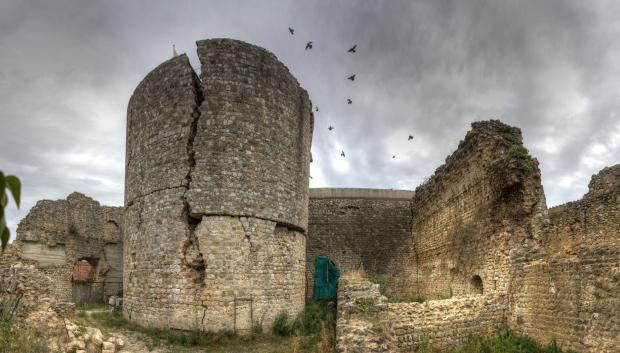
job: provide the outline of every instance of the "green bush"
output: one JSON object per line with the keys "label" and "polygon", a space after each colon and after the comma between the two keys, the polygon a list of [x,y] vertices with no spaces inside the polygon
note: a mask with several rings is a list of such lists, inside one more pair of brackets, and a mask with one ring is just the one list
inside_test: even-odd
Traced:
{"label": "green bush", "polygon": [[69,224],[68,229],[68,233],[73,236],[75,236],[79,235],[79,233],[77,227],[76,228],[75,224]]}
{"label": "green bush", "polygon": [[508,155],[510,159],[515,160],[519,162],[519,167],[524,173],[529,174],[533,172],[536,167],[534,161],[534,159],[530,156],[529,152],[525,147],[521,146],[514,146],[509,150]]}
{"label": "green bush", "polygon": [[328,302],[326,301],[312,300],[306,304],[303,312],[299,314],[293,324],[293,331],[300,336],[310,336],[319,335],[321,332],[321,324],[323,321],[328,329],[335,328],[336,321],[335,318],[336,317],[335,308],[328,308]]}
{"label": "green bush", "polygon": [[276,318],[273,325],[272,329],[272,333],[275,335],[284,337],[286,336],[290,336],[292,332],[292,327],[289,323],[289,317],[287,312],[281,312]]}

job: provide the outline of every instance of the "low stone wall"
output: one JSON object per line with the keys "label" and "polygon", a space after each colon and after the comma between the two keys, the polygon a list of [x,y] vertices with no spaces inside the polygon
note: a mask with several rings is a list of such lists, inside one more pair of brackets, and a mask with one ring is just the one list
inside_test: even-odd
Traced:
{"label": "low stone wall", "polygon": [[474,295],[441,300],[433,300],[422,303],[388,303],[385,297],[380,294],[379,285],[368,282],[350,283],[344,281],[339,291],[339,297],[337,329],[337,352],[342,353],[383,352],[408,352],[418,348],[423,344],[428,344],[441,349],[450,348],[462,343],[472,336],[483,336],[492,334],[505,325],[506,311],[503,295]]}

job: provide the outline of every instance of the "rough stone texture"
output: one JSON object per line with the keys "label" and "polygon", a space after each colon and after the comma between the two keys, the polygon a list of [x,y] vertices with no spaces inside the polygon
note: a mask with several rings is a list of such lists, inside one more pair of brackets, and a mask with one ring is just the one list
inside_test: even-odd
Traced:
{"label": "rough stone texture", "polygon": [[351,283],[345,281],[341,286],[338,299],[337,340],[337,351],[341,353],[376,352],[409,352],[418,348],[423,342],[443,349],[453,347],[473,336],[481,336],[493,334],[503,325],[505,317],[504,297],[494,295],[474,295],[442,300],[433,300],[423,303],[388,303],[385,297],[380,294],[378,285],[369,282]]}
{"label": "rough stone texture", "polygon": [[198,42],[198,55],[202,63],[201,79],[194,73],[186,56],[182,55],[165,62],[148,74],[135,90],[128,107],[127,155],[126,173],[124,316],[143,325],[211,331],[230,330],[246,333],[259,321],[268,329],[277,315],[284,310],[293,316],[303,309],[308,193],[308,176],[312,127],[311,105],[305,92],[282,64],[267,50],[239,41],[218,39]]}
{"label": "rough stone texture", "polygon": [[54,281],[36,266],[36,262],[22,259],[18,249],[14,244],[10,244],[6,250],[0,254],[0,303],[16,303],[19,297],[19,304],[14,313],[14,324],[34,330],[34,334],[46,337],[53,337],[57,340],[64,341],[64,320],[72,317],[74,312],[74,306],[60,303],[56,298]]}
{"label": "rough stone texture", "polygon": [[329,256],[343,272],[357,271],[385,282],[387,291],[394,296],[404,296],[408,288],[401,288],[401,279],[411,277],[407,273],[412,268],[407,265],[413,257],[411,235],[411,199],[414,192],[397,190],[353,189],[310,189],[308,245],[306,251],[306,265],[309,285],[308,296],[312,296],[314,283],[314,262],[317,256]]}
{"label": "rough stone texture", "polygon": [[476,293],[471,283],[475,275],[480,277],[484,293],[498,291],[505,293],[508,288],[511,258],[521,256],[538,233],[534,226],[539,223],[540,213],[546,207],[536,160],[517,159],[513,153],[522,147],[521,131],[497,121],[472,123],[472,128],[456,150],[427,182],[417,188],[413,200],[412,226],[414,260],[411,281],[414,295],[426,298],[450,295],[460,295]]}
{"label": "rough stone texture", "polygon": [[515,293],[511,302],[511,326],[543,342],[555,337],[563,346],[582,352],[616,352],[620,345],[620,164],[604,169],[592,177],[588,193],[580,200],[549,209],[549,223],[540,242],[539,251],[532,255],[532,260],[517,264],[511,292]]}
{"label": "rough stone texture", "polygon": [[[106,296],[117,295],[122,288],[122,243],[121,230],[123,218],[121,207],[102,206],[96,201],[80,193],[72,193],[64,200],[40,200],[18,225],[15,245],[21,258],[32,261],[39,270],[51,278],[56,299],[61,302],[68,302],[76,299],[74,293],[77,287],[81,287],[83,291],[88,291],[90,301],[104,301]],[[78,284],[73,279],[75,265],[82,259],[86,259],[92,265],[93,271],[90,282]]]}
{"label": "rough stone texture", "polygon": [[188,193],[192,213],[205,214],[251,216],[275,221],[306,232],[308,219],[308,189],[310,154],[313,124],[312,108],[308,96],[288,70],[273,54],[261,48],[237,40],[213,39],[198,41],[198,56],[201,62],[201,77],[204,96],[194,144],[196,166],[192,173],[192,186]]}
{"label": "rough stone texture", "polygon": [[[555,338],[561,347],[586,352],[616,352],[619,345],[620,329],[619,313],[620,299],[620,165],[606,168],[593,177],[588,194],[581,200],[547,210],[536,161],[523,153],[520,131],[496,121],[476,123],[456,150],[426,183],[417,188],[411,202],[412,257],[401,259],[410,270],[402,272],[410,297],[455,296],[447,300],[432,300],[423,305],[415,303],[384,303],[362,313],[347,304],[352,293],[360,292],[357,288],[344,286],[339,289],[338,347],[341,352],[407,351],[429,338],[435,346],[446,348],[456,345],[470,334],[487,335],[502,326],[508,326],[545,344]],[[381,249],[387,238],[372,247]],[[376,294],[367,294],[372,301],[377,301]],[[321,217],[310,223],[322,223]]]}

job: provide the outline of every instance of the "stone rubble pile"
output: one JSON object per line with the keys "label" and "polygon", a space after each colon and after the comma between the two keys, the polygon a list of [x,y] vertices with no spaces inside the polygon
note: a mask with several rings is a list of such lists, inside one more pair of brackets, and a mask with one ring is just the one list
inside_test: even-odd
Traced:
{"label": "stone rubble pile", "polygon": [[105,338],[103,333],[99,329],[92,327],[83,327],[72,323],[66,324],[67,333],[71,340],[66,349],[68,353],[131,353],[127,351],[120,351],[120,349],[124,347],[125,343],[122,338],[114,335]]}

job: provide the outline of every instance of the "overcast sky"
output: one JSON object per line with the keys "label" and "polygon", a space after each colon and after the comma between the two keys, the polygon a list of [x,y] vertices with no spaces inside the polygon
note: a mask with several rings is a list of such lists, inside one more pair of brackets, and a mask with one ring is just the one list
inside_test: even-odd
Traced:
{"label": "overcast sky", "polygon": [[[620,163],[620,1],[544,0],[472,1],[336,1],[24,1],[0,0],[0,169],[23,180],[23,204],[20,212],[11,207],[7,215],[11,231],[38,199],[61,199],[78,190],[108,205],[123,205],[126,106],[134,88],[149,71],[172,56],[172,43],[198,67],[194,41],[205,38],[226,37],[240,39],[267,48],[289,67],[321,111],[315,114],[311,187],[359,187],[413,189],[434,171],[455,148],[473,121],[493,118],[521,128],[530,153],[540,161],[548,205],[555,205],[580,198],[586,191],[590,176],[605,166]],[[305,41],[314,41],[313,50],[304,51]],[[357,54],[346,53],[351,45],[357,44]],[[355,83],[345,77],[356,73]],[[296,30],[292,37],[287,30],[289,26]],[[415,140],[406,141],[411,132]]]}

